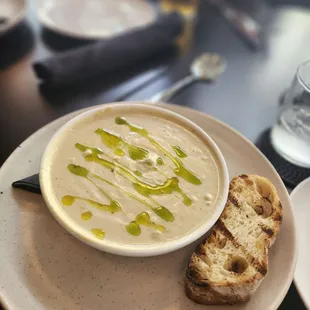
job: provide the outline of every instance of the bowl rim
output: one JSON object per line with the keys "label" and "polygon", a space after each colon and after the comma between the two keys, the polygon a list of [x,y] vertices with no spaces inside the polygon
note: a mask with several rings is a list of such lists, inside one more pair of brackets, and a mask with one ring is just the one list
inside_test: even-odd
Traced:
{"label": "bowl rim", "polygon": [[[67,122],[53,135],[44,152],[41,160],[39,177],[42,195],[48,208],[56,220],[70,233],[83,242],[93,247],[106,252],[126,256],[134,256],[141,257],[154,256],[168,253],[181,248],[197,240],[211,229],[220,216],[225,206],[229,188],[229,174],[226,162],[219,148],[210,136],[200,127],[185,117],[179,114],[157,106],[150,104],[146,101],[140,101],[138,102],[115,102],[91,109],[78,115]],[[51,162],[50,158],[55,152],[55,147],[63,134],[71,127],[87,118],[111,108],[116,109],[134,109],[156,113],[156,115],[163,115],[177,122],[180,126],[184,125],[186,129],[194,129],[195,133],[207,142],[209,146],[216,156],[221,169],[222,187],[219,192],[219,198],[212,214],[209,219],[188,233],[178,238],[164,242],[151,244],[122,244],[117,242],[102,240],[95,237],[79,225],[64,211],[62,206],[50,192],[52,190],[49,179]]]}

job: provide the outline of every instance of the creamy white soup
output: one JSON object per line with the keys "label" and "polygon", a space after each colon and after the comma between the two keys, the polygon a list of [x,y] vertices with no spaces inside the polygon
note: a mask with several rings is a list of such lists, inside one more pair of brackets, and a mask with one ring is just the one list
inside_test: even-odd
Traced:
{"label": "creamy white soup", "polygon": [[168,119],[151,114],[127,113],[119,114],[110,109],[109,112],[99,113],[81,121],[65,131],[51,162],[51,182],[53,191],[66,213],[90,233],[100,239],[127,244],[146,244],[164,242],[184,236],[199,226],[209,218],[219,200],[219,189],[222,183],[219,162],[212,150],[197,134]]}

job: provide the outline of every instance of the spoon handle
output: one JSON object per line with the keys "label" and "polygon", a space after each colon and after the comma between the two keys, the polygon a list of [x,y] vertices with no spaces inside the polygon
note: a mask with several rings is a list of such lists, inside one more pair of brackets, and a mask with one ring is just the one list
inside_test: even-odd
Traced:
{"label": "spoon handle", "polygon": [[159,102],[168,102],[171,97],[173,96],[183,88],[189,85],[195,81],[197,79],[192,75],[190,75],[186,77],[177,82],[173,85],[167,89],[163,91],[156,94],[150,98],[150,102],[154,103]]}

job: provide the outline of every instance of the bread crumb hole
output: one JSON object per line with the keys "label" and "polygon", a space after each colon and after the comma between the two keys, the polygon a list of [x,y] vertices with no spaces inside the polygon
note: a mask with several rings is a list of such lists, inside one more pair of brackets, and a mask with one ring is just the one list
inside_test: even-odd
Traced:
{"label": "bread crumb hole", "polygon": [[259,179],[255,181],[256,189],[262,197],[270,199],[270,200],[272,203],[274,199],[273,194],[271,191],[270,184],[268,184],[265,180],[261,179]]}
{"label": "bread crumb hole", "polygon": [[256,205],[252,206],[252,207],[256,213],[264,218],[270,217],[273,211],[273,208],[270,202],[266,200],[265,200],[261,202],[261,205]]}
{"label": "bread crumb hole", "polygon": [[219,249],[223,249],[226,245],[227,241],[227,239],[223,237],[221,237],[216,240],[216,244]]}
{"label": "bread crumb hole", "polygon": [[262,215],[263,213],[263,207],[261,206],[252,206],[252,207],[254,210],[258,215]]}
{"label": "bread crumb hole", "polygon": [[212,265],[212,261],[211,260],[208,256],[205,255],[200,258],[208,265],[211,266]]}
{"label": "bread crumb hole", "polygon": [[238,273],[236,274],[241,274],[246,271],[247,267],[248,269],[248,264],[246,260],[243,257],[239,256],[234,256],[226,262],[224,266],[225,269],[231,272]]}

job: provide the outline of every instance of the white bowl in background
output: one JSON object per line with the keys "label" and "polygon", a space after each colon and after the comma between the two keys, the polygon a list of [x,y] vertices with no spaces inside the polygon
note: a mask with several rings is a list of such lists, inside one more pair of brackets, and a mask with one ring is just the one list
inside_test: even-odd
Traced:
{"label": "white bowl in background", "polygon": [[25,0],[1,0],[0,3],[0,17],[6,22],[0,23],[0,36],[6,33],[20,22],[25,17],[27,8],[27,1]]}

